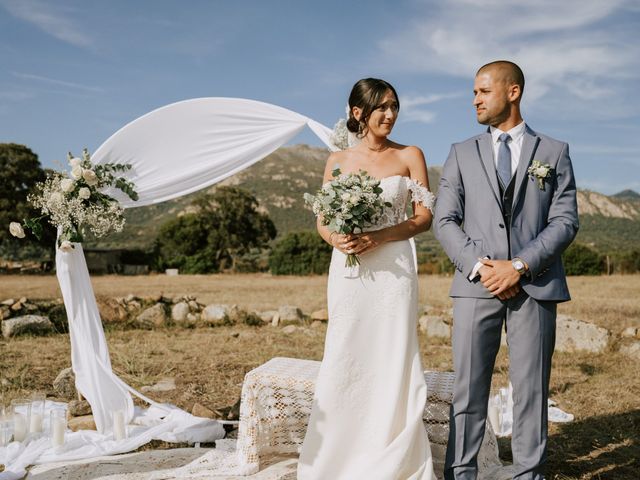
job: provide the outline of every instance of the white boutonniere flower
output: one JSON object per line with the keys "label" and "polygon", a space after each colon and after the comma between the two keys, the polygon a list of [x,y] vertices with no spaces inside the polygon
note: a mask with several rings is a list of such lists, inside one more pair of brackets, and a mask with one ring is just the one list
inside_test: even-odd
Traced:
{"label": "white boutonniere flower", "polygon": [[552,173],[553,169],[548,163],[544,164],[537,160],[533,160],[531,165],[527,171],[530,178],[537,180],[539,189],[545,191],[545,185],[544,183],[545,179],[550,178]]}

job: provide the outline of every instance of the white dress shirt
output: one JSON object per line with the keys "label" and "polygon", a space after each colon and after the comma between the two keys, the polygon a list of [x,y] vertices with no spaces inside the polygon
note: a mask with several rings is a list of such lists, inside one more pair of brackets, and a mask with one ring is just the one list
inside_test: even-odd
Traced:
{"label": "white dress shirt", "polygon": [[[494,164],[497,169],[499,146],[500,148],[500,142],[499,138],[501,134],[506,133],[512,137],[507,143],[511,152],[511,169],[512,175],[514,175],[518,166],[521,154],[524,135],[526,126],[524,121],[506,132],[492,126],[490,128],[490,133],[492,137],[493,154],[494,158]],[[482,264],[481,262],[477,262],[468,278],[471,282],[478,274],[478,271]]]}

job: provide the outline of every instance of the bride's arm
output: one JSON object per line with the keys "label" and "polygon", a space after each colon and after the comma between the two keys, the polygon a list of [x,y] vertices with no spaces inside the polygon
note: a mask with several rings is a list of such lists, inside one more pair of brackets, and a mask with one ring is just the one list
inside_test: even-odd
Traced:
{"label": "bride's arm", "polygon": [[[349,249],[355,247],[351,240],[355,237],[352,235],[344,235],[333,232],[328,229],[327,226],[322,225],[322,218],[319,216],[317,220],[317,230],[321,237],[330,245],[346,254]],[[332,180],[333,178],[332,171],[339,165],[341,152],[333,152],[328,158],[323,178],[323,184]]]}
{"label": "bride's arm", "polygon": [[[363,234],[358,236],[360,241],[354,249],[356,253],[364,253],[373,249],[387,242],[405,240],[410,238],[429,229],[431,225],[433,217],[432,212],[429,207],[420,202],[415,201],[416,197],[424,197],[424,195],[415,194],[411,196],[415,199],[412,204],[413,210],[413,215],[405,221],[396,225]],[[416,189],[429,189],[429,185],[426,162],[423,152],[417,147],[406,147],[405,154],[405,161],[410,173],[410,177]]]}

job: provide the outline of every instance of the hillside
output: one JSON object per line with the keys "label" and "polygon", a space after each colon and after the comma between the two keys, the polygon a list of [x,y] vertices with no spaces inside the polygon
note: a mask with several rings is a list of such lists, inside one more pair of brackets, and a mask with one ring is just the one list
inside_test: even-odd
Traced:
{"label": "hillside", "polygon": [[[314,216],[304,205],[303,192],[313,192],[321,183],[324,166],[328,153],[326,149],[302,145],[281,148],[251,167],[224,181],[220,185],[236,185],[251,191],[258,199],[262,208],[268,211],[278,230],[279,236],[293,230],[313,229],[315,224]],[[578,240],[596,247],[600,251],[608,253],[618,250],[627,250],[638,245],[640,234],[640,199],[625,191],[612,197],[581,189],[578,193],[578,201],[581,223]],[[122,233],[113,235],[100,242],[91,242],[89,246],[105,248],[148,248],[156,237],[159,227],[169,219],[188,211],[188,206],[198,193],[156,205],[127,210],[127,225]],[[419,250],[426,253],[437,254],[442,251],[432,233],[428,232],[417,237]],[[429,172],[430,184],[436,191],[442,167],[430,167]]]}

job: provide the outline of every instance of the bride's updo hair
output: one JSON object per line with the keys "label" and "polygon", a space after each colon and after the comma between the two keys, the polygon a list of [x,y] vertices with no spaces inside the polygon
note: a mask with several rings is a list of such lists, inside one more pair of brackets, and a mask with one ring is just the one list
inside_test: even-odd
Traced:
{"label": "bride's updo hair", "polygon": [[[374,78],[367,78],[357,81],[353,87],[348,100],[349,108],[349,113],[347,121],[347,129],[351,132],[355,133],[359,136],[363,136],[366,132],[366,126],[370,115],[380,104],[387,91],[391,91],[394,95],[399,108],[400,104],[397,92],[391,84],[383,80]],[[352,110],[355,106],[362,110],[360,121],[353,116]]]}

